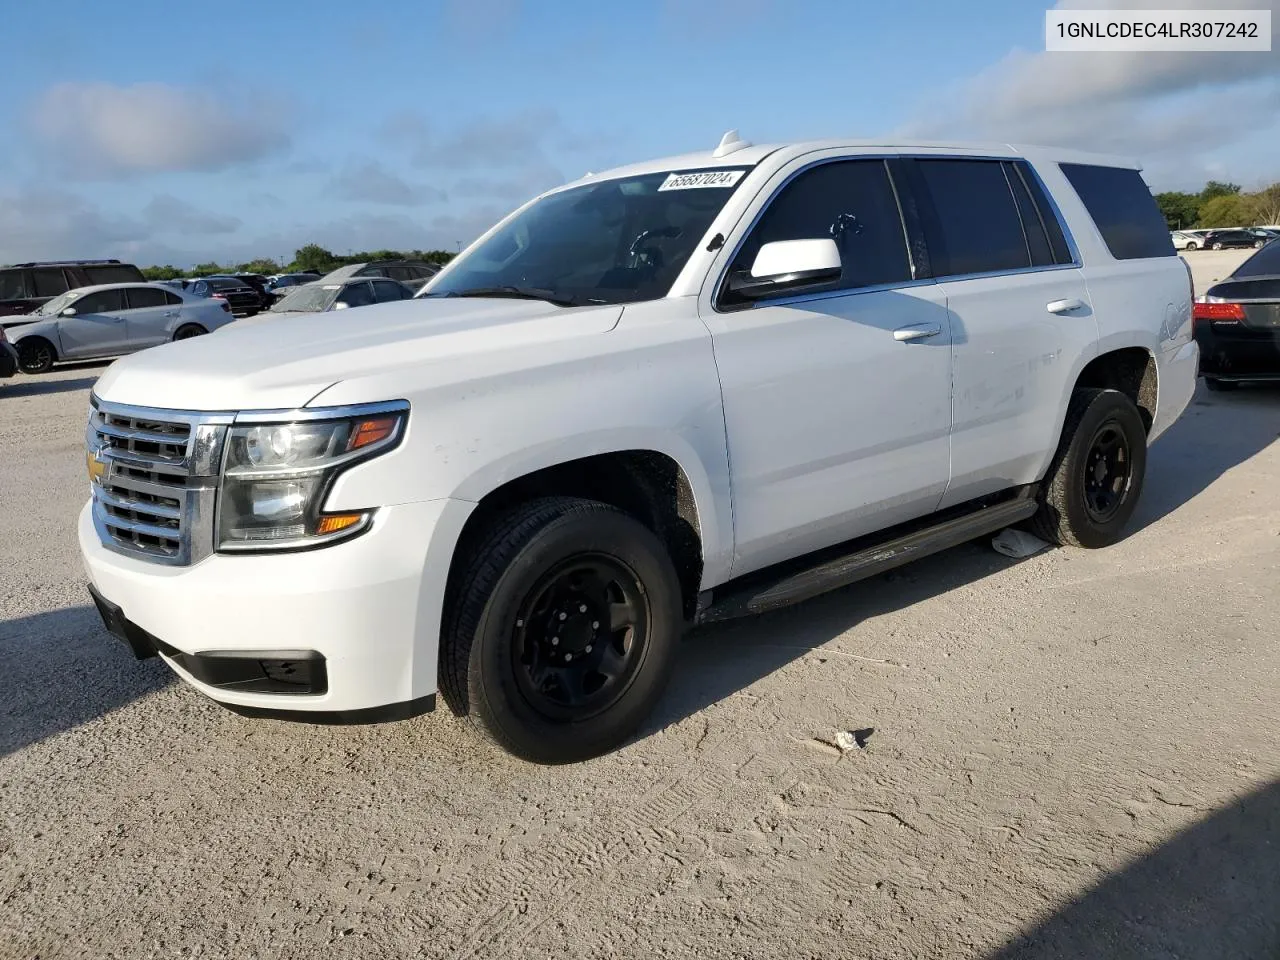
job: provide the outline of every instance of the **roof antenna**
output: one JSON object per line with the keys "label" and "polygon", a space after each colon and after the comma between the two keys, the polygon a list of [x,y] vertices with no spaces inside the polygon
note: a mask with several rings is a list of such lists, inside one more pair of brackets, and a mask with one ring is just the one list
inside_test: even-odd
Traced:
{"label": "roof antenna", "polygon": [[713,151],[712,156],[716,158],[722,157],[752,145],[750,142],[742,140],[737,130],[733,129],[725,133],[716,149]]}

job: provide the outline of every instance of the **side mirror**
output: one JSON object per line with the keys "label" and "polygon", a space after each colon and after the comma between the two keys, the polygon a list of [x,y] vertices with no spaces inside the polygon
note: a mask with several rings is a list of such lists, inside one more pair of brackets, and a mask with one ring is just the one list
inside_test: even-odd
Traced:
{"label": "side mirror", "polygon": [[77,314],[77,310],[73,307],[67,307],[62,310],[60,315],[66,317],[72,317]]}
{"label": "side mirror", "polygon": [[832,238],[779,241],[764,244],[758,252],[748,274],[736,273],[729,276],[727,289],[737,297],[752,300],[779,294],[823,286],[839,279],[842,271],[842,263],[838,247]]}
{"label": "side mirror", "polygon": [[333,309],[337,310],[346,309],[350,306],[347,302],[343,301],[336,301],[333,307]]}

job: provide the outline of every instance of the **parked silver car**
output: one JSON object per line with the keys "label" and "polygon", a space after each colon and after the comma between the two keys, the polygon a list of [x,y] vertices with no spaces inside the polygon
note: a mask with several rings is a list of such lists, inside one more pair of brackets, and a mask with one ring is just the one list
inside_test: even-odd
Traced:
{"label": "parked silver car", "polygon": [[233,315],[225,301],[201,297],[157,283],[117,283],[73,289],[46,302],[37,312],[24,316],[22,326],[10,330],[10,337],[18,351],[21,371],[32,374],[47,372],[56,361],[104,358],[127,354],[173,340],[185,339],[211,332],[233,321]]}

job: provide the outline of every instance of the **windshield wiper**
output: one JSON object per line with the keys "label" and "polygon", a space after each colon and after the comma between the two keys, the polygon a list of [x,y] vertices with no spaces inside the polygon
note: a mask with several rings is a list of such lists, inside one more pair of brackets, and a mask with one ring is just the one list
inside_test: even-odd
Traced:
{"label": "windshield wiper", "polygon": [[549,289],[508,285],[506,286],[480,287],[445,293],[445,297],[478,297],[511,298],[541,300],[562,307],[570,307],[578,305],[578,301]]}

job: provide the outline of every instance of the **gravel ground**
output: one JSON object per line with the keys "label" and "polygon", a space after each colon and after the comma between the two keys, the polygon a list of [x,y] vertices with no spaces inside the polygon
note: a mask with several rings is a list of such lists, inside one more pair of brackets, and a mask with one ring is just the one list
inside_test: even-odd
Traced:
{"label": "gravel ground", "polygon": [[[975,543],[790,610],[691,634],[674,686],[641,738],[615,754],[574,768],[529,767],[489,748],[445,712],[378,728],[325,728],[239,718],[175,682],[160,662],[137,663],[99,627],[84,590],[72,523],[87,490],[81,449],[87,391],[102,367],[78,367],[0,387],[0,957],[60,957],[814,957],[1280,957],[1280,482],[1280,389],[1203,395],[1151,452],[1146,492],[1128,539],[1108,551],[1050,550],[1018,563]],[[830,743],[840,730],[864,730],[864,746],[842,753]]]}

